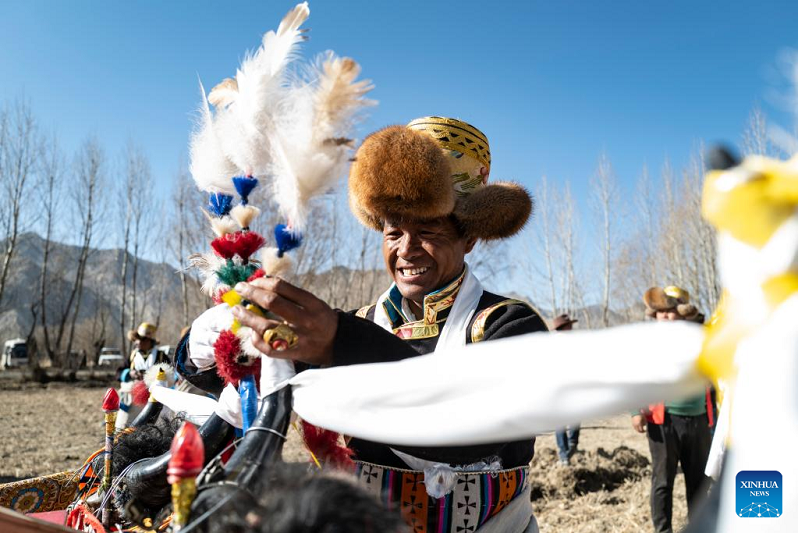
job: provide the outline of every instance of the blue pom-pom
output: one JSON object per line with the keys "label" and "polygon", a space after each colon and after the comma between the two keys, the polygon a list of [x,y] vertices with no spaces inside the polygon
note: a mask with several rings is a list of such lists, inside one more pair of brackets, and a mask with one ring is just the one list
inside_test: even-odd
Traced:
{"label": "blue pom-pom", "polygon": [[248,197],[258,184],[258,180],[256,178],[250,177],[239,176],[232,178],[235,188],[241,198],[242,204],[246,205],[248,202]]}
{"label": "blue pom-pom", "polygon": [[230,213],[232,207],[233,197],[222,193],[210,193],[209,198],[208,210],[217,217],[222,217]]}
{"label": "blue pom-pom", "polygon": [[284,224],[277,224],[274,230],[274,234],[278,250],[278,257],[282,257],[285,252],[298,248],[302,242],[302,237],[301,233],[293,231]]}

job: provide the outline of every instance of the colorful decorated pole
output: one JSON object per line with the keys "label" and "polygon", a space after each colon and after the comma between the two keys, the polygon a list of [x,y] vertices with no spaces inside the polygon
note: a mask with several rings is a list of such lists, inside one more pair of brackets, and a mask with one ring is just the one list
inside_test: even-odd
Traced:
{"label": "colorful decorated pole", "polygon": [[174,515],[172,522],[172,531],[178,531],[188,523],[191,505],[196,494],[196,478],[203,466],[205,452],[203,442],[195,426],[188,422],[184,422],[173,439],[171,450],[171,458],[168,464],[167,479],[172,486],[172,498]]}
{"label": "colorful decorated pole", "polygon": [[[105,464],[104,475],[101,488],[105,491],[110,489],[113,474],[112,469],[112,460],[113,444],[117,413],[119,409],[120,402],[118,394],[114,388],[109,388],[104,397],[102,407],[105,413]],[[110,527],[110,499],[107,499],[105,504],[102,509],[102,522],[105,527]]]}
{"label": "colorful decorated pole", "polygon": [[[213,252],[192,257],[192,264],[204,273],[203,289],[218,304],[225,303],[232,308],[239,306],[257,315],[279,321],[278,317],[248,301],[235,291],[235,286],[266,276],[284,276],[293,269],[289,252],[300,246],[311,209],[311,200],[327,192],[344,173],[351,157],[352,140],[349,134],[365,108],[375,103],[364,97],[373,88],[369,80],[357,80],[361,68],[354,60],[327,54],[308,69],[286,69],[297,56],[298,45],[306,39],[305,30],[300,28],[310,13],[307,2],[298,4],[284,17],[276,31],[269,32],[263,37],[261,46],[243,60],[234,78],[226,78],[206,95],[201,84],[202,102],[198,127],[191,136],[191,173],[198,187],[209,194],[207,212],[216,238],[211,243]],[[275,351],[290,350],[298,344],[299,337],[286,322],[265,331],[255,331],[234,319],[230,328],[220,333],[213,345],[218,374],[239,391],[243,426],[248,429],[256,415],[262,352],[252,343],[260,336]],[[261,210],[249,204],[250,197],[260,182],[266,184],[267,195],[287,222],[274,227],[276,246],[264,248],[266,239],[250,228]],[[257,251],[259,261],[250,260]],[[234,205],[236,193],[241,203]]]}

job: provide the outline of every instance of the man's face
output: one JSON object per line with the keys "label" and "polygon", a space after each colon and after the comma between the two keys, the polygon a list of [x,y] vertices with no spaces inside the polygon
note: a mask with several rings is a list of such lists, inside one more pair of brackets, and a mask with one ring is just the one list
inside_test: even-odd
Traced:
{"label": "man's face", "polygon": [[148,338],[137,338],[135,342],[136,348],[142,351],[148,351],[152,349],[152,340]]}
{"label": "man's face", "polygon": [[656,321],[670,321],[683,320],[683,317],[676,312],[676,310],[669,310],[665,311],[656,311]]}
{"label": "man's face", "polygon": [[386,221],[383,231],[383,254],[386,266],[401,293],[405,298],[420,304],[423,300],[424,296],[440,288],[460,274],[464,266],[464,256],[471,251],[475,243],[475,239],[461,236],[452,220],[448,217],[441,217],[433,220],[401,223]]}

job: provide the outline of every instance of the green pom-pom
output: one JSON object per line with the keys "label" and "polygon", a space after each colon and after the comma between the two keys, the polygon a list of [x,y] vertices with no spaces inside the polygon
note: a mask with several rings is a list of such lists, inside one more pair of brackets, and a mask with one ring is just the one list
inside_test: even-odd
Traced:
{"label": "green pom-pom", "polygon": [[254,264],[236,265],[232,261],[228,261],[227,264],[217,271],[217,276],[221,282],[233,288],[238,282],[246,282],[254,273],[257,268]]}

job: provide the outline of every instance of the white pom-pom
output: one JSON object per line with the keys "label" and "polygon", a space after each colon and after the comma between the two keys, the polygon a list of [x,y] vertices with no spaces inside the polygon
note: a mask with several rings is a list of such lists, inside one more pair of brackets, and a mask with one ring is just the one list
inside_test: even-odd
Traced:
{"label": "white pom-pom", "polygon": [[260,209],[254,206],[248,205],[241,205],[239,204],[232,209],[230,215],[237,223],[241,229],[249,228],[252,222],[260,213]]}
{"label": "white pom-pom", "polygon": [[261,267],[266,274],[270,276],[276,276],[285,277],[292,273],[294,265],[293,261],[289,255],[285,254],[281,257],[278,256],[278,249],[274,247],[263,248],[260,254],[261,263]]}
{"label": "white pom-pom", "polygon": [[219,237],[234,233],[239,230],[237,224],[231,217],[227,216],[220,218],[209,216],[210,223],[213,231],[216,236]]}
{"label": "white pom-pom", "polygon": [[236,334],[240,342],[241,351],[249,357],[258,358],[264,355],[252,344],[252,329],[245,326],[240,326]]}

